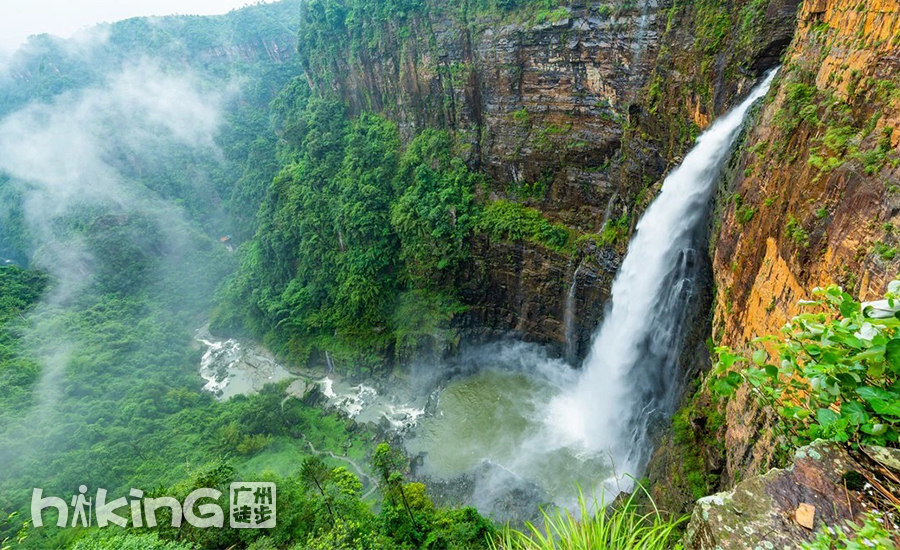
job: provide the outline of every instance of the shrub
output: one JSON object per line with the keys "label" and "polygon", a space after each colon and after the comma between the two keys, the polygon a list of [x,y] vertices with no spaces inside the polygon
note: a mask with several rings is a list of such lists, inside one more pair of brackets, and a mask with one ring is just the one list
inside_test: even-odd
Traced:
{"label": "shrub", "polygon": [[880,258],[886,261],[890,261],[894,259],[899,251],[897,247],[892,247],[881,241],[875,243],[873,248],[875,253],[879,255]]}
{"label": "shrub", "polygon": [[523,125],[528,125],[530,122],[530,115],[526,108],[522,107],[524,108],[517,110],[512,113],[512,117],[514,121],[518,124]]}
{"label": "shrub", "polygon": [[760,346],[751,356],[750,366],[740,369],[732,368],[747,361],[726,347],[717,348],[718,360],[715,371],[718,375],[711,388],[719,394],[728,395],[741,385],[748,385],[764,404],[775,410],[781,420],[780,424],[794,445],[800,445],[819,438],[845,442],[896,446],[900,427],[900,328],[900,304],[896,303],[900,281],[891,281],[884,302],[877,303],[878,309],[872,304],[861,304],[837,286],[813,290],[817,300],[800,302],[801,307],[814,311],[795,316],[782,330],[782,336],[771,335],[755,339],[756,344],[767,343],[775,355]]}
{"label": "shrub", "polygon": [[898,548],[897,532],[892,533],[885,528],[884,520],[880,514],[869,512],[863,519],[862,526],[847,521],[845,529],[839,526],[823,526],[817,534],[817,538],[811,543],[804,544],[800,547],[804,550],[821,550],[866,548],[883,549]]}
{"label": "shrub", "polygon": [[748,205],[744,205],[736,209],[736,219],[740,225],[744,225],[750,221],[751,221],[755,214],[757,209]]}
{"label": "shrub", "polygon": [[572,232],[562,224],[549,222],[538,210],[503,200],[498,200],[491,203],[485,208],[476,224],[476,229],[495,239],[508,239],[513,241],[528,240],[544,246],[558,252],[568,252],[572,238]]}

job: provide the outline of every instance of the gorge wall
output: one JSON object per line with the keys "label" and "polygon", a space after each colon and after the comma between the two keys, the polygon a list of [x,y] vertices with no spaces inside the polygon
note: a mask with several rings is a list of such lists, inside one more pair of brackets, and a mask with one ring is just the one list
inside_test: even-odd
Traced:
{"label": "gorge wall", "polygon": [[[836,282],[861,300],[880,298],[897,270],[895,226],[900,209],[898,155],[900,112],[898,40],[900,28],[900,6],[897,2],[820,0],[805,2],[800,11],[798,31],[787,54],[777,92],[761,113],[759,121],[747,142],[733,186],[734,198],[722,221],[714,262],[717,289],[714,335],[722,343],[740,347],[756,336],[775,332],[798,311],[797,300],[807,299],[812,288]],[[727,472],[736,474],[764,466],[771,454],[772,440],[746,395],[741,395],[726,407]]]}
{"label": "gorge wall", "polygon": [[[615,271],[639,216],[658,190],[663,174],[677,163],[698,133],[751,85],[763,70],[774,65],[793,34],[797,0],[742,0],[728,3],[645,0],[621,3],[577,1],[554,9],[539,9],[533,5],[509,11],[477,9],[472,1],[456,7],[428,1],[419,9],[360,30],[335,25],[329,34],[301,35],[300,52],[308,80],[322,94],[338,94],[353,113],[374,109],[397,121],[406,139],[424,127],[435,126],[452,130],[459,155],[491,178],[483,200],[507,199],[537,208],[547,220],[562,223],[584,237],[573,255],[560,254],[530,242],[499,242],[477,236],[469,276],[460,284],[464,300],[471,308],[466,324],[494,334],[512,330],[529,339],[562,344],[566,338],[566,304],[576,271],[575,294],[568,304],[577,320],[577,352],[583,352],[601,315]],[[306,17],[320,30],[326,17],[311,8]]]}
{"label": "gorge wall", "polygon": [[[722,215],[713,241],[715,296],[712,342],[747,352],[754,337],[775,333],[799,311],[798,300],[810,299],[813,287],[836,283],[863,300],[880,298],[897,271],[898,165],[898,112],[900,3],[887,1],[806,0],[800,7],[796,33],[784,57],[783,68],[733,164],[729,181],[719,198]],[[701,493],[728,487],[777,464],[778,442],[769,419],[744,387],[725,404],[702,388],[676,417],[674,430],[652,465],[651,477],[664,480],[656,494],[673,508],[683,508]]]}

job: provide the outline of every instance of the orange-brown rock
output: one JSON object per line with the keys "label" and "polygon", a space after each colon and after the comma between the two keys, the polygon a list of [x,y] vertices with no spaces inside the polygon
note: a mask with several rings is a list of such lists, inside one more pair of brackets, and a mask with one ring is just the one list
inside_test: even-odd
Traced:
{"label": "orange-brown rock", "polygon": [[[746,142],[731,191],[737,198],[725,212],[715,249],[714,268],[717,290],[713,336],[717,342],[745,349],[753,337],[775,333],[798,311],[797,300],[808,299],[814,287],[837,282],[862,300],[880,296],[898,269],[895,226],[900,226],[900,172],[897,145],[900,134],[900,97],[895,91],[900,83],[900,50],[897,39],[900,28],[900,3],[888,0],[816,0],[803,3],[798,30],[784,61],[782,72]],[[755,472],[769,463],[775,442],[754,403],[746,393],[740,393],[727,404],[726,438],[727,470],[731,476]]]}

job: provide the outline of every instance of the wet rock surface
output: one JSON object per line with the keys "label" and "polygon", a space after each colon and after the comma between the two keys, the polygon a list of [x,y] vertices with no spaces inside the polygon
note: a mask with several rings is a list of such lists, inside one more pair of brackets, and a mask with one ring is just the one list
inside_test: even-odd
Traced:
{"label": "wet rock surface", "polygon": [[698,500],[684,538],[688,550],[718,550],[795,548],[814,539],[816,531],[823,526],[841,525],[870,510],[883,509],[878,496],[866,479],[874,479],[886,473],[889,477],[900,472],[900,451],[894,449],[870,448],[852,456],[845,447],[834,443],[816,442],[797,451],[792,466],[785,469],[774,469],[765,474],[738,483],[733,490],[706,497]]}

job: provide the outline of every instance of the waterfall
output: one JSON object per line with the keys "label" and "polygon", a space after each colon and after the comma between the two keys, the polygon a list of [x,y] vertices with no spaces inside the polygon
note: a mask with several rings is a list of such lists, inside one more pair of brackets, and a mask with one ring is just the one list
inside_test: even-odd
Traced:
{"label": "waterfall", "polygon": [[690,306],[699,265],[698,236],[703,234],[711,194],[750,106],[768,91],[775,74],[773,69],[742,103],[720,118],[701,135],[682,163],[665,178],[661,192],[642,217],[612,287],[611,303],[600,326],[594,336],[579,379],[574,388],[554,399],[550,406],[549,426],[570,444],[608,455],[614,464],[616,482],[631,485],[623,476],[639,476],[649,457],[648,430],[653,420],[671,415],[675,408],[679,390],[677,360],[685,317]]}
{"label": "waterfall", "polygon": [[614,204],[618,197],[618,192],[613,192],[608,201],[606,208],[604,212],[604,216],[601,225],[600,223],[601,230],[606,228],[607,223],[609,222]]}
{"label": "waterfall", "polygon": [[575,322],[576,316],[576,298],[578,274],[582,266],[582,262],[579,262],[573,273],[571,283],[566,297],[564,315],[565,357],[566,361],[573,363],[577,358],[577,338]]}
{"label": "waterfall", "polygon": [[638,22],[638,26],[632,42],[631,47],[634,53],[631,63],[632,67],[636,68],[641,63],[645,46],[644,42],[647,38],[649,23],[649,11],[651,7],[651,3],[653,3],[653,8],[657,8],[656,2],[652,0],[644,0]]}

